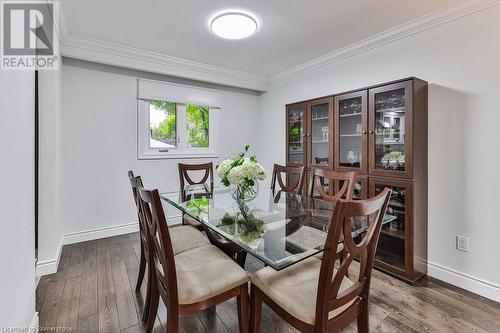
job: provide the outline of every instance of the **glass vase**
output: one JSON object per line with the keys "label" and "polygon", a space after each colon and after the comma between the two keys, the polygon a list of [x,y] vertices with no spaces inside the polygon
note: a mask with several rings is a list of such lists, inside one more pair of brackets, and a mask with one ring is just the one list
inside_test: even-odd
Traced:
{"label": "glass vase", "polygon": [[236,186],[231,185],[230,189],[232,197],[237,201],[247,202],[252,200],[256,198],[258,194],[259,189],[259,185],[257,181],[255,181],[253,186],[246,185]]}

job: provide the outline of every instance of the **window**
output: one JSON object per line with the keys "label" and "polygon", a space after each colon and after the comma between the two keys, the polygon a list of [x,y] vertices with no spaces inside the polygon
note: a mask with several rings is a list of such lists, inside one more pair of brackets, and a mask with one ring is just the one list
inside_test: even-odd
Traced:
{"label": "window", "polygon": [[139,79],[138,84],[138,159],[217,157],[218,129],[218,119],[219,107],[218,94],[212,90],[175,84]]}
{"label": "window", "polygon": [[156,100],[139,100],[139,159],[164,158],[216,157],[217,151],[216,146],[217,112],[218,110],[205,105],[187,104]]}
{"label": "window", "polygon": [[[185,147],[190,148],[209,148],[209,126],[210,122],[209,115],[209,107],[190,104],[180,104],[172,102],[158,101],[149,101],[149,137],[150,143],[149,148],[172,149]],[[177,135],[177,128],[184,129],[185,133]]]}

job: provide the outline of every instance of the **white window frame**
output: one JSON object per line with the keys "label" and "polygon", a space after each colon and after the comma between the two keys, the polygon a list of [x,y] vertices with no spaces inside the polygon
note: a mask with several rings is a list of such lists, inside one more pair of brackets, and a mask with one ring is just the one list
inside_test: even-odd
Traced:
{"label": "white window frame", "polygon": [[149,119],[150,113],[149,111],[150,101],[141,99],[137,103],[138,117],[138,160],[147,159],[196,158],[218,158],[218,149],[219,133],[218,129],[219,119],[218,121],[220,109],[216,107],[209,107],[209,147],[205,148],[201,148],[187,147],[185,107],[186,103],[177,103],[176,118],[176,139],[177,143],[176,148],[156,148],[150,147],[150,123]]}

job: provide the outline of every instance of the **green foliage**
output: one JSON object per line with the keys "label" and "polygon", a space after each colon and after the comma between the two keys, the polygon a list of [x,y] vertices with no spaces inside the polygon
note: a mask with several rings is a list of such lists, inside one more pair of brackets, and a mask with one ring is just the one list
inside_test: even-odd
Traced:
{"label": "green foliage", "polygon": [[[236,154],[236,155],[230,158],[234,161],[231,164],[231,169],[238,166],[242,165],[244,163],[244,159],[250,147],[250,145],[245,145],[244,150],[244,151]],[[244,187],[246,189],[250,191],[255,184],[254,180],[247,179],[245,181],[246,183]],[[221,183],[225,186],[230,186],[230,182],[227,177],[227,175],[223,176],[225,177],[221,177]],[[257,159],[255,155],[249,157],[251,161],[256,163]],[[216,169],[219,167],[217,164]]]}
{"label": "green foliage", "polygon": [[176,111],[176,103],[172,102],[161,101],[153,100],[155,101],[150,101],[150,105],[151,105],[157,109],[163,110],[168,116],[174,115],[175,117]]}
{"label": "green foliage", "polygon": [[[188,147],[205,148],[209,146],[209,107],[188,104],[186,107],[186,121],[187,141]],[[163,101],[150,101],[150,105],[155,108],[164,112],[166,116],[165,120],[159,124],[158,128],[152,130],[152,138],[159,141],[175,145],[176,143],[176,107],[177,107],[176,103]]]}
{"label": "green foliage", "polygon": [[227,187],[230,186],[230,183],[227,177],[225,177],[221,179],[222,184]]}
{"label": "green foliage", "polygon": [[165,119],[157,128],[153,130],[151,135],[153,139],[170,144],[175,145],[176,137],[176,103],[171,102],[159,101],[150,101],[150,105],[157,109],[162,110],[166,115]]}
{"label": "green foliage", "polygon": [[289,137],[291,141],[295,141],[299,138],[300,132],[299,128],[295,127],[291,129],[290,129],[289,133]]}
{"label": "green foliage", "polygon": [[187,104],[186,109],[187,143],[189,147],[207,148],[209,145],[209,107]]}

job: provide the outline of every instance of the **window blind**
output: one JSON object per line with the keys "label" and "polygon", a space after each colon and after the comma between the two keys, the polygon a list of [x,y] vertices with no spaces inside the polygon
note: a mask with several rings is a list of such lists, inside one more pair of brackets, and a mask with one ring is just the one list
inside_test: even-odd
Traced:
{"label": "window blind", "polygon": [[179,103],[184,104],[193,104],[212,107],[210,108],[220,108],[220,98],[219,93],[214,90],[173,83],[164,82],[138,78],[137,83],[137,98],[141,100],[159,100]]}

